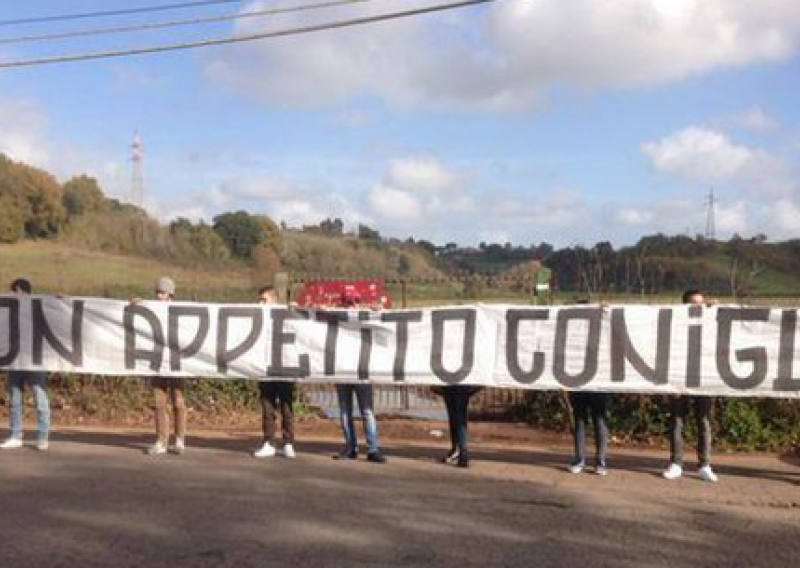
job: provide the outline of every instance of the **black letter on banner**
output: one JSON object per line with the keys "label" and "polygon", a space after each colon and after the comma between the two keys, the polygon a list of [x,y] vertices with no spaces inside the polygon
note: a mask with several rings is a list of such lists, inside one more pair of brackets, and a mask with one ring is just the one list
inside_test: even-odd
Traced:
{"label": "black letter on banner", "polygon": [[[686,373],[686,387],[700,387],[701,364],[702,344],[702,321],[703,305],[691,305],[688,307],[689,325],[687,332],[687,350]],[[696,319],[696,323],[691,322]]]}
{"label": "black letter on banner", "polygon": [[[178,307],[170,307],[168,313],[169,344],[170,352],[170,367],[172,371],[177,371],[181,370],[181,359],[190,357],[199,351],[203,342],[207,336],[210,326],[210,319],[207,307],[183,306]],[[181,349],[179,334],[179,320],[183,317],[194,317],[198,319],[199,323],[199,327],[197,333],[190,343],[185,347]]]}
{"label": "black letter on banner", "polygon": [[[150,370],[156,371],[160,369],[163,356],[164,344],[164,334],[159,320],[155,314],[143,305],[133,304],[126,306],[123,316],[123,322],[125,334],[125,369],[134,369],[136,360],[141,359],[149,361]],[[153,351],[135,348],[136,338],[134,331],[133,321],[135,316],[139,316],[145,319],[150,326],[153,342]]]}
{"label": "black letter on banner", "polygon": [[[357,375],[360,380],[369,380],[369,364],[371,356],[373,340],[373,330],[367,327],[360,327],[360,336],[361,340],[360,345],[359,362],[358,364]],[[364,311],[359,311],[358,316],[359,321],[369,321],[370,317],[370,312]]]}
{"label": "black letter on banner", "polygon": [[717,365],[720,376],[725,383],[732,388],[740,390],[746,390],[758,386],[765,379],[768,367],[766,349],[762,347],[756,347],[736,350],[736,361],[752,363],[753,371],[748,377],[738,377],[734,374],[730,364],[731,348],[732,323],[736,321],[768,321],[770,313],[769,308],[719,308],[717,316],[718,326],[717,348],[716,353]]}
{"label": "black letter on banner", "polygon": [[396,350],[393,368],[394,381],[401,382],[405,380],[405,366],[408,348],[408,334],[409,323],[414,322],[420,322],[422,319],[422,312],[418,311],[412,311],[408,312],[390,312],[381,314],[381,321],[385,322],[396,323]]}
{"label": "black letter on banner", "polygon": [[279,308],[271,311],[273,325],[272,330],[271,364],[267,370],[267,375],[273,377],[304,377],[310,375],[310,364],[308,354],[301,354],[298,361],[299,365],[297,367],[283,366],[283,346],[295,342],[295,333],[288,333],[284,331],[284,321],[292,319],[308,319],[296,312],[292,313],[285,309]]}
{"label": "black letter on banner", "polygon": [[[263,326],[263,312],[261,308],[230,307],[219,309],[217,327],[217,349],[216,356],[218,373],[227,373],[229,363],[242,355],[252,348],[259,336]],[[232,318],[250,318],[251,326],[249,333],[242,343],[232,349],[227,348],[229,325]]]}
{"label": "black letter on banner", "polygon": [[8,365],[15,360],[18,355],[20,347],[20,331],[19,308],[19,299],[10,297],[0,297],[0,309],[4,308],[8,310],[8,352],[4,355],[0,356],[0,365]]}
{"label": "black letter on banner", "polygon": [[668,309],[662,309],[658,311],[656,337],[656,348],[655,367],[650,367],[636,350],[627,331],[623,308],[614,308],[611,315],[611,381],[616,382],[623,382],[625,378],[625,361],[629,362],[638,373],[646,380],[654,384],[666,384],[668,379],[671,333],[672,311]]}
{"label": "black letter on banner", "polygon": [[329,376],[335,375],[336,371],[336,348],[338,337],[339,327],[339,323],[347,321],[349,315],[345,312],[337,311],[320,311],[316,313],[316,321],[325,322],[327,325],[324,358],[324,375]]}
{"label": "black letter on banner", "polygon": [[[556,331],[553,373],[557,381],[567,387],[573,388],[585,385],[595,377],[598,366],[598,356],[602,308],[568,308],[558,310]],[[586,320],[589,325],[587,340],[587,347],[584,359],[584,369],[576,375],[569,375],[566,370],[566,354],[567,332],[570,320]]]}
{"label": "black letter on banner", "polygon": [[531,384],[540,378],[544,370],[545,358],[544,352],[536,351],[532,353],[532,365],[530,371],[522,370],[519,359],[519,334],[520,322],[526,320],[549,320],[549,310],[543,309],[509,309],[506,314],[506,364],[513,379],[522,384]]}
{"label": "black letter on banner", "polygon": [[[449,384],[457,384],[464,380],[471,372],[474,364],[476,324],[476,312],[470,309],[435,310],[431,314],[433,329],[433,343],[431,355],[431,367],[436,377]],[[444,330],[446,321],[464,321],[464,340],[462,348],[462,359],[461,368],[451,373],[445,369],[443,361],[444,341]]]}
{"label": "black letter on banner", "polygon": [[784,310],[782,313],[781,324],[778,373],[774,385],[774,390],[779,391],[796,391],[800,390],[800,380],[793,378],[794,345],[796,340],[797,324],[797,310]]}
{"label": "black letter on banner", "polygon": [[72,319],[71,324],[72,350],[70,351],[60,342],[49,326],[44,314],[42,299],[33,299],[31,303],[32,313],[32,346],[33,352],[32,357],[34,364],[41,364],[43,360],[43,345],[45,337],[50,346],[65,359],[75,366],[80,366],[83,362],[82,329],[84,306],[84,300],[75,300],[72,305]]}

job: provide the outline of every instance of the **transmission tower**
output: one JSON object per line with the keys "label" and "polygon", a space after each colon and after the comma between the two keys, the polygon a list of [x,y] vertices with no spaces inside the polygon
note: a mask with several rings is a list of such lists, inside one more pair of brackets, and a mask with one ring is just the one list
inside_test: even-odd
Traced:
{"label": "transmission tower", "polygon": [[144,209],[144,199],[145,197],[143,163],[144,151],[141,137],[137,131],[134,136],[131,146],[131,161],[132,167],[131,192],[131,200],[133,204],[141,209]]}
{"label": "transmission tower", "polygon": [[705,238],[709,240],[715,240],[715,204],[717,201],[714,195],[713,189],[710,189],[706,200],[706,221]]}

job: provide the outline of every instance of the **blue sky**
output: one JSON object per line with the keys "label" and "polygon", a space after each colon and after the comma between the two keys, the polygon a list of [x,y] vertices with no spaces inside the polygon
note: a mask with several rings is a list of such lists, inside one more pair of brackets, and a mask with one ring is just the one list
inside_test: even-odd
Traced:
{"label": "blue sky", "polygon": [[[136,131],[143,137],[146,209],[166,221],[178,216],[208,220],[222,212],[243,209],[297,226],[339,216],[350,229],[363,222],[387,236],[475,245],[483,241],[527,245],[544,241],[563,246],[608,240],[620,247],[657,232],[694,235],[706,231],[706,194],[714,190],[716,237],[767,235],[772,241],[800,237],[800,3],[793,0],[500,0],[487,5],[331,31],[163,54],[39,66],[0,69],[0,152],[56,173],[62,181],[82,172],[97,177],[107,194],[128,200],[131,187],[130,145]],[[313,0],[239,2],[133,16],[31,24],[1,24],[12,19],[177,3],[169,0],[31,1],[0,0],[0,62],[262,32],[444,3],[448,0],[373,0],[346,6],[175,29],[58,41],[3,43],[2,38],[307,5]]]}

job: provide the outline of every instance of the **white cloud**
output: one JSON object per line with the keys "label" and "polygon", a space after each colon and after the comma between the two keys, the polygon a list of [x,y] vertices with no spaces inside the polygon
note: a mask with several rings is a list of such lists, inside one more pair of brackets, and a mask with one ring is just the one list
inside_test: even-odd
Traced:
{"label": "white cloud", "polygon": [[759,106],[754,106],[740,114],[730,118],[733,124],[754,132],[761,133],[771,132],[779,127],[779,123],[775,118],[771,116]]}
{"label": "white cloud", "polygon": [[[97,178],[106,195],[127,198],[130,184],[130,165],[117,160],[104,150],[87,150],[68,143],[55,142],[50,131],[50,118],[46,111],[35,102],[22,99],[16,99],[0,96],[0,152],[6,155],[13,160],[43,169],[63,180],[79,175],[88,175]],[[124,143],[121,147],[123,155],[126,150]]]}
{"label": "white cloud", "polygon": [[381,182],[368,191],[367,200],[370,213],[375,218],[396,224],[408,224],[442,217],[455,213],[468,213],[475,210],[474,198],[463,184],[467,179],[465,175],[431,157],[406,157],[392,160],[388,165]]}
{"label": "white cloud", "polygon": [[[557,2],[502,2],[491,6],[278,39],[243,44],[209,53],[207,72],[212,79],[272,104],[325,106],[363,97],[376,97],[395,105],[457,108],[514,109],[535,107],[555,85],[597,88],[613,88],[676,81],[700,73],[787,58],[797,50],[800,39],[800,4],[795,0],[763,0],[759,2],[732,2],[728,0],[649,0],[633,1],[561,0]],[[401,9],[381,3],[316,14],[304,13],[272,19],[276,30],[334,19],[366,16]],[[250,18],[237,24],[236,33],[264,32],[263,23]],[[412,0],[401,8],[427,3],[420,0]],[[253,2],[251,8],[264,8],[265,2]]]}
{"label": "white cloud", "polygon": [[382,219],[395,222],[399,221],[410,222],[418,221],[424,216],[423,205],[418,197],[406,190],[383,186],[378,186],[370,191],[368,198],[371,211]]}
{"label": "white cloud", "polygon": [[730,204],[723,203],[715,205],[714,212],[714,221],[715,233],[718,235],[732,235],[736,233],[740,235],[747,235],[751,233],[750,224],[751,221],[750,216],[754,210],[751,204],[741,201],[737,201]]}
{"label": "white cloud", "polygon": [[800,227],[800,208],[797,203],[785,199],[770,203],[766,207],[765,216],[769,223],[762,224],[763,230],[759,231],[765,233],[769,238],[776,239],[798,238],[798,227]]}
{"label": "white cloud", "polygon": [[641,227],[649,225],[653,222],[654,217],[652,212],[646,210],[631,208],[633,207],[623,207],[614,214],[616,222],[628,226],[637,227]]}
{"label": "white cloud", "polygon": [[452,170],[445,167],[441,162],[429,157],[411,158],[399,159],[392,162],[386,175],[386,181],[388,185],[403,189],[415,193],[438,193],[450,190],[458,183],[460,176]]}
{"label": "white cloud", "polygon": [[649,142],[642,145],[642,150],[651,160],[657,170],[695,179],[713,181],[733,178],[740,174],[754,158],[753,152],[745,148],[733,145],[724,134],[696,127],[690,127],[656,142]]}
{"label": "white cloud", "polygon": [[765,151],[735,144],[723,133],[696,126],[692,126],[666,137],[659,141],[643,143],[640,149],[651,161],[654,168],[658,171],[706,183],[726,182],[755,191],[766,191],[776,194],[782,194],[793,190],[796,186],[795,178],[789,165]]}
{"label": "white cloud", "polygon": [[574,229],[584,223],[588,222],[590,215],[588,208],[581,193],[575,190],[555,188],[538,191],[535,198],[521,194],[499,190],[494,191],[483,199],[484,208],[481,214],[501,225],[516,224],[522,226],[533,226],[550,230]]}
{"label": "white cloud", "polygon": [[23,100],[0,97],[0,152],[6,155],[12,160],[42,167],[46,165],[50,156],[47,141],[48,116],[38,106],[31,102]]}

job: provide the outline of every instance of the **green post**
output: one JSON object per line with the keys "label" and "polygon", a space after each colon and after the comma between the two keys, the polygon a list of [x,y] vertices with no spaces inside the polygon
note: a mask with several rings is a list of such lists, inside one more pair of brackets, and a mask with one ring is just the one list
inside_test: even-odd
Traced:
{"label": "green post", "polygon": [[548,305],[552,303],[551,290],[551,283],[552,273],[551,269],[542,266],[538,268],[534,274],[533,299],[533,304],[539,304]]}

